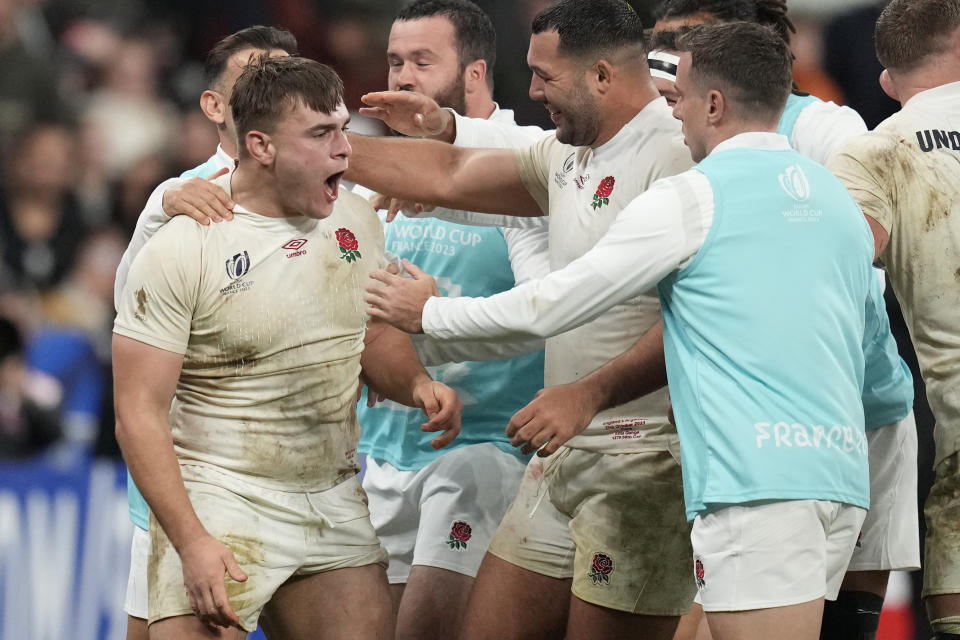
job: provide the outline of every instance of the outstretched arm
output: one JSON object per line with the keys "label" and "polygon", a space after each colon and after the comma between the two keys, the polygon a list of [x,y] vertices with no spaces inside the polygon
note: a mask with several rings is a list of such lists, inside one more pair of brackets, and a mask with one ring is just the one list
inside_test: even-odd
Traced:
{"label": "outstretched arm", "polygon": [[464,149],[433,141],[348,135],[353,150],[346,178],[380,193],[415,202],[427,202],[447,207],[485,212],[535,216],[542,215],[542,211],[522,183],[512,151],[496,149]]}
{"label": "outstretched arm", "polygon": [[575,328],[597,317],[613,306],[645,292],[698,251],[705,234],[705,216],[699,207],[682,207],[679,189],[690,189],[689,183],[700,183],[696,190],[711,190],[701,173],[689,173],[659,181],[620,212],[607,232],[594,248],[565,267],[539,280],[529,282],[487,298],[442,298],[431,292],[429,276],[405,261],[404,268],[414,276],[412,280],[381,271],[372,271],[365,298],[370,316],[383,319],[409,332],[423,332],[444,339],[550,336]]}

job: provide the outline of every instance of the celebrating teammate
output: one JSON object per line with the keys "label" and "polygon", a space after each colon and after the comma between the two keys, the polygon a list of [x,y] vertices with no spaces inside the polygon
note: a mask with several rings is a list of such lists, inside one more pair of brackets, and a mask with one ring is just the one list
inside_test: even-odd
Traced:
{"label": "celebrating teammate", "polygon": [[297,57],[265,59],[244,70],[229,101],[241,144],[238,168],[216,181],[238,203],[231,224],[204,226],[183,215],[162,227],[136,257],[122,295],[113,346],[119,440],[130,470],[151,508],[151,541],[148,589],[151,638],[240,637],[261,621],[268,634],[290,638],[316,637],[318,628],[331,638],[383,638],[392,633],[393,623],[384,568],[386,557],[369,521],[365,497],[355,477],[358,428],[353,407],[360,369],[375,389],[398,401],[423,407],[429,418],[423,429],[446,432],[434,439],[434,447],[449,443],[459,430],[459,403],[453,390],[431,380],[417,360],[408,338],[378,322],[366,326],[359,291],[369,269],[384,265],[381,223],[362,198],[340,191],[339,183],[350,154],[340,79],[328,67]]}

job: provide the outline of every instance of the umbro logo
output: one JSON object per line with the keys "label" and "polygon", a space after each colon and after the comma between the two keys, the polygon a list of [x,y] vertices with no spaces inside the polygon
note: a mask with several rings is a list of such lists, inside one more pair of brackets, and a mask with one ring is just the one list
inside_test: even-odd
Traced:
{"label": "umbro logo", "polygon": [[307,253],[307,251],[301,248],[307,243],[307,240],[303,238],[299,238],[290,241],[283,245],[282,248],[293,252],[286,255],[287,258],[291,258],[303,255]]}

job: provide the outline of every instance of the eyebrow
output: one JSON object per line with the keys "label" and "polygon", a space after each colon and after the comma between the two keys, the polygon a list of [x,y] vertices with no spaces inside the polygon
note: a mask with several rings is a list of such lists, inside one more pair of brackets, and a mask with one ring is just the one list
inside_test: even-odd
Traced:
{"label": "eyebrow", "polygon": [[315,125],[307,129],[307,133],[311,134],[324,132],[338,128],[342,128],[347,126],[351,122],[351,118],[349,115],[342,125],[332,124],[334,123],[325,124],[321,124]]}
{"label": "eyebrow", "polygon": [[438,57],[438,54],[429,48],[422,48],[407,53],[406,56],[400,54],[394,51],[388,50],[386,55],[389,57],[401,58],[406,57],[431,56]]}

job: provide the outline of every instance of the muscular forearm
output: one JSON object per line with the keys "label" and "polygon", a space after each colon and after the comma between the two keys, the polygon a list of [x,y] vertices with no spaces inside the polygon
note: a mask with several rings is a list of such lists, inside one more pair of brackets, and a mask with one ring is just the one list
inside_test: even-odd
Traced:
{"label": "muscular forearm", "polygon": [[597,412],[624,404],[661,388],[667,384],[666,369],[663,348],[663,335],[662,322],[658,321],[627,351],[575,383],[584,387],[594,401]]}
{"label": "muscular forearm", "polygon": [[191,541],[207,533],[195,513],[184,486],[166,420],[166,414],[148,416],[144,410],[133,407],[127,408],[118,402],[117,411],[118,415],[116,436],[131,475],[174,547],[179,551]]}
{"label": "muscular forearm", "polygon": [[372,321],[368,324],[368,334],[361,360],[363,377],[372,388],[393,401],[409,406],[418,406],[414,398],[414,389],[420,384],[430,382],[432,379],[419,360],[409,335],[382,322]]}
{"label": "muscular forearm", "polygon": [[113,340],[114,393],[116,410],[116,436],[131,474],[141,492],[174,546],[179,551],[192,540],[206,533],[195,513],[185,489],[173,445],[168,418],[170,403],[175,391],[183,357],[151,347],[130,338],[115,334]]}
{"label": "muscular forearm", "polygon": [[404,200],[470,211],[538,216],[543,214],[520,180],[512,152],[494,149],[464,149],[431,140],[415,140],[349,135],[353,150],[346,178],[380,193]]}

